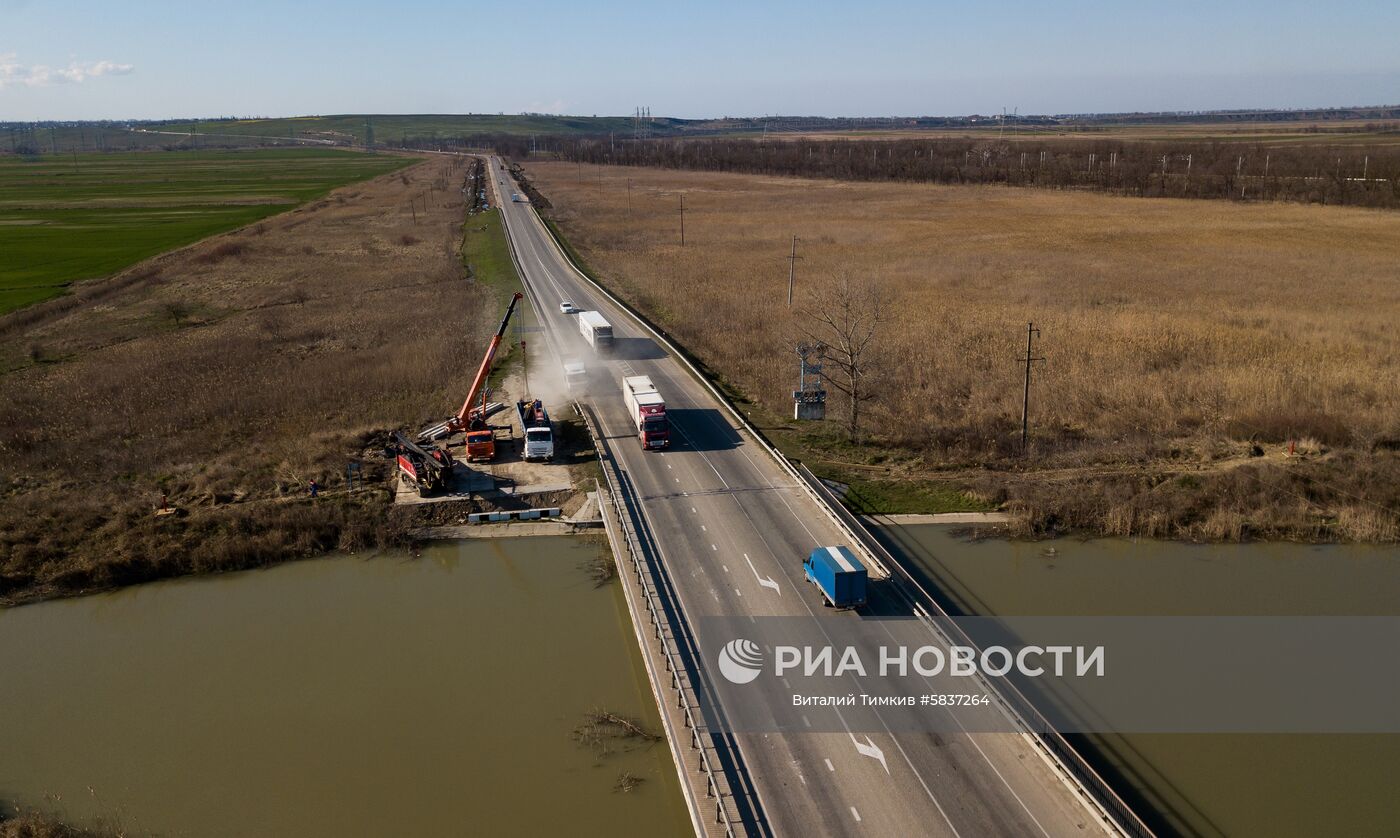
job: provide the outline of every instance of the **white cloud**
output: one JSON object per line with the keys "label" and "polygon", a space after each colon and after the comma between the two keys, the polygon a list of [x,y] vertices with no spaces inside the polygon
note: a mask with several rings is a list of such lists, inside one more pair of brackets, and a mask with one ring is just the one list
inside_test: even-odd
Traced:
{"label": "white cloud", "polygon": [[0,89],[10,86],[43,87],[60,84],[79,83],[104,76],[129,74],[135,69],[133,65],[104,60],[92,62],[71,62],[65,67],[54,67],[39,64],[27,65],[19,63],[17,53],[0,53]]}

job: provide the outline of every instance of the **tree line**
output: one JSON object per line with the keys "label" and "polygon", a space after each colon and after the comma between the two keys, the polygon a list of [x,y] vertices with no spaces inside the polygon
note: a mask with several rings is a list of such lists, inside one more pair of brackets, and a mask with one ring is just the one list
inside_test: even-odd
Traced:
{"label": "tree line", "polygon": [[685,139],[615,141],[607,138],[552,138],[548,146],[560,159],[589,163],[830,178],[846,180],[923,182],[949,184],[990,184],[1099,191],[1129,196],[1284,201],[1386,208],[1400,208],[1400,148],[1381,146],[1306,144],[1279,146],[1211,141],[1158,142],[1123,140],[1022,140],[943,138],[883,140],[791,140]]}

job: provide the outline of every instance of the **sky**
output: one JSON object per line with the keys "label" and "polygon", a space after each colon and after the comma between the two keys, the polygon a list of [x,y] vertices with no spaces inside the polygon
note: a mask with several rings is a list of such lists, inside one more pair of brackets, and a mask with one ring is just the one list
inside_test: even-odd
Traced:
{"label": "sky", "polygon": [[221,2],[0,0],[0,121],[267,116],[345,113],[546,113],[630,115],[637,106],[650,106],[653,115],[692,118],[765,115],[884,116],[991,114],[1015,109],[1024,114],[1312,107],[1400,103],[1400,3],[1393,0],[1185,0],[1168,4],[1077,2],[950,2],[913,0],[637,2],[378,2],[305,0]]}

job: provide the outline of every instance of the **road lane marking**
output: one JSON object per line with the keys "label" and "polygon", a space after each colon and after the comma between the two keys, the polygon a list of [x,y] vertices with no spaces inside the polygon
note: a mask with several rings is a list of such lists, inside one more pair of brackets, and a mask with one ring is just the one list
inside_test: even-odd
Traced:
{"label": "road lane marking", "polygon": [[717,547],[716,545],[712,543],[711,546],[713,551],[717,552]]}
{"label": "road lane marking", "polygon": [[744,557],[749,565],[757,580],[761,586],[773,589],[781,596],[781,590],[777,582],[770,577],[764,577],[759,574],[749,556],[745,552]]}
{"label": "road lane marking", "polygon": [[733,589],[735,590],[736,596],[741,597],[742,597],[742,594],[738,588]]}
{"label": "road lane marking", "polygon": [[883,752],[880,748],[873,743],[869,736],[866,737],[866,741],[863,743],[856,739],[855,735],[847,731],[858,752],[863,755],[869,757],[878,761],[889,775],[890,771]]}
{"label": "road lane marking", "polygon": [[728,573],[729,571],[726,565],[722,565],[722,569],[723,569],[725,573]]}
{"label": "road lane marking", "polygon": [[810,728],[811,724],[808,718],[804,715],[801,716],[803,722],[805,726]]}
{"label": "road lane marking", "polygon": [[[950,714],[950,718],[957,724],[969,741],[978,752],[989,767],[1043,835],[1049,838],[1049,833],[1015,789],[996,767],[977,741],[976,737],[972,736],[962,724],[955,714]],[[886,625],[883,630],[893,640],[895,636]],[[924,678],[925,682],[932,685],[932,680]],[[946,648],[947,644],[940,641],[940,645]]]}
{"label": "road lane marking", "polygon": [[830,772],[834,772],[835,770],[831,760],[828,758],[824,760],[826,766]]}
{"label": "road lane marking", "polygon": [[856,822],[861,822],[862,818],[856,808],[857,807],[851,806],[850,810]]}
{"label": "road lane marking", "polygon": [[[543,229],[537,220],[531,214],[526,222],[528,227],[524,241],[544,269],[543,260],[539,258],[539,252],[544,246],[545,239]],[[918,781],[943,816],[949,827],[953,831],[954,835],[958,834],[956,829],[948,818],[945,811],[905,752],[898,738],[892,736],[892,741],[903,757]],[[814,538],[811,530],[802,516],[798,514],[783,492],[778,492],[779,499],[794,517],[797,523],[812,539],[814,544],[822,543]],[[759,466],[745,449],[747,447],[740,444],[738,453],[760,474],[771,472],[772,463],[764,463],[767,468]],[[561,271],[568,272],[557,249],[551,241],[549,251],[554,261],[559,261]],[[547,267],[542,273],[542,278],[551,285],[557,284],[553,269]],[[724,478],[706,456],[702,452],[701,456],[716,474],[723,485],[728,485]],[[742,439],[743,431],[730,426],[730,431],[738,433]],[[718,416],[711,416],[710,421],[718,423]],[[686,497],[689,493],[681,492],[679,496]],[[644,520],[647,516],[643,507],[642,514]],[[698,514],[697,510],[692,506],[692,512]],[[681,437],[685,436],[684,432],[679,429]],[[539,238],[538,246],[534,239]],[[630,369],[630,364],[623,365]],[[889,733],[887,726],[885,733]],[[812,609],[808,608],[809,615]],[[506,218],[512,218],[508,214]],[[715,595],[712,588],[711,593]],[[749,619],[753,619],[752,614]]]}
{"label": "road lane marking", "polygon": [[696,509],[695,507],[691,507],[691,512],[695,514],[698,514]]}
{"label": "road lane marking", "polygon": [[706,526],[702,524],[701,527],[702,531],[706,531],[707,533],[707,528]]}

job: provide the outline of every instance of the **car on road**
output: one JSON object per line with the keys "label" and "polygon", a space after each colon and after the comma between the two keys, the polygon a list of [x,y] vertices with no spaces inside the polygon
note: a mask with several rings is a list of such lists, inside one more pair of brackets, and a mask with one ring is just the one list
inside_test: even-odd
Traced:
{"label": "car on road", "polygon": [[564,314],[576,314],[581,310],[570,301],[560,301],[559,308],[560,312]]}
{"label": "car on road", "polygon": [[586,366],[581,360],[569,359],[563,362],[566,386],[571,391],[585,389],[587,382],[587,371]]}

